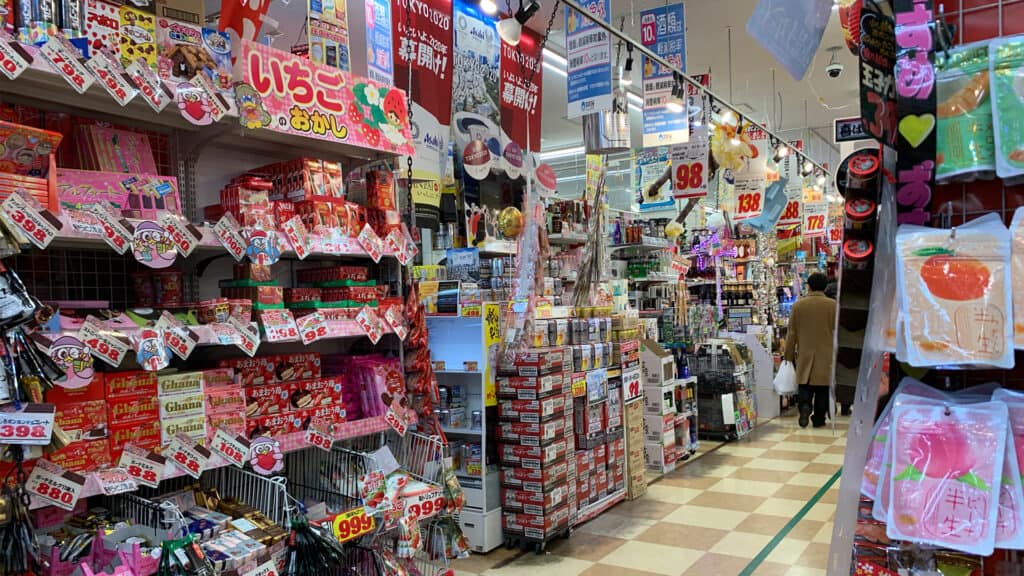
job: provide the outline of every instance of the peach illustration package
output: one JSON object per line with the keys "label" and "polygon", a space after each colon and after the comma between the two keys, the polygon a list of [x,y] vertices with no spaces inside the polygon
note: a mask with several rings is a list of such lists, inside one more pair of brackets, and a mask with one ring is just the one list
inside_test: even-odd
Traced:
{"label": "peach illustration package", "polygon": [[1010,235],[997,214],[991,213],[957,228],[947,230],[908,225],[900,226],[896,236],[897,275],[902,332],[905,343],[905,362],[918,367],[977,365],[1010,368],[1014,366],[1010,269]]}

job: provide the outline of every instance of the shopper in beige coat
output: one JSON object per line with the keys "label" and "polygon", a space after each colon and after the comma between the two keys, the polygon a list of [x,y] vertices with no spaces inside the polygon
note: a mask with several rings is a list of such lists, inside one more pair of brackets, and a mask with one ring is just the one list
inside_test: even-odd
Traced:
{"label": "shopper in beige coat", "polygon": [[823,294],[829,282],[825,274],[815,273],[808,278],[809,293],[792,305],[785,345],[784,360],[795,363],[797,382],[799,389],[799,425],[806,428],[809,418],[815,428],[824,426],[829,407],[829,389],[832,377],[833,348],[836,308],[836,301]]}

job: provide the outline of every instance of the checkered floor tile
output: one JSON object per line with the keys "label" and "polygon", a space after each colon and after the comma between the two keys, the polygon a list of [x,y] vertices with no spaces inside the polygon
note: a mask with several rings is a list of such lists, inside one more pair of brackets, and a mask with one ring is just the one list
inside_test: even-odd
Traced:
{"label": "checkered floor tile", "polygon": [[[456,576],[674,576],[739,574],[777,535],[842,465],[847,419],[841,418],[835,429],[800,429],[794,417],[782,417],[760,425],[747,439],[722,445],[704,441],[703,453],[651,485],[645,497],[617,505],[602,516],[578,528],[570,538],[550,542],[544,555],[501,549],[455,562]],[[788,533],[754,571],[756,575],[772,576],[825,575],[838,485],[837,481]]]}

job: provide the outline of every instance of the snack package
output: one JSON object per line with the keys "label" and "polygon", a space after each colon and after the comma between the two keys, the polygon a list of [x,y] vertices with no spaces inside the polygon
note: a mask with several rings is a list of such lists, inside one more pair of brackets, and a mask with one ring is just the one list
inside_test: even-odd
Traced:
{"label": "snack package", "polygon": [[897,280],[902,332],[906,349],[901,359],[916,367],[990,366],[1011,369],[1014,364],[1011,312],[1010,263],[1010,235],[998,214],[990,213],[952,230],[936,229],[911,225],[901,225],[896,235]]}
{"label": "snack package", "polygon": [[1009,179],[1024,175],[1024,108],[1020,105],[1024,94],[1024,37],[1015,36],[993,40],[989,46],[989,69],[991,78],[992,108],[994,130],[996,174],[1001,178]]}
{"label": "snack package", "polygon": [[1008,414],[1006,404],[996,401],[965,405],[906,397],[896,401],[892,417],[892,454],[893,470],[887,534],[890,538],[940,546],[972,554],[987,556],[994,551],[999,507],[998,493],[994,488],[1001,482],[1008,427]]}
{"label": "snack package", "polygon": [[390,504],[386,499],[385,495],[386,491],[386,482],[384,474],[379,470],[375,470],[358,477],[358,483],[359,495],[363,503],[367,515],[373,515],[379,512],[386,510],[386,506]]}
{"label": "snack package", "polygon": [[981,43],[958,47],[945,52],[936,52],[937,136],[937,162],[935,176],[937,181],[985,176],[991,177],[995,172],[995,156],[992,117],[992,107],[989,101],[988,43]]}
{"label": "snack package", "polygon": [[[1024,461],[1024,393],[1008,391],[1000,388],[993,393],[992,399],[1003,402],[1007,405],[1009,417],[1010,434],[1007,450],[1007,459],[1012,458],[1012,463],[1004,473],[1004,483],[1007,476],[1011,476],[1024,493],[1024,476],[1021,466]],[[1000,529],[1008,531],[1016,530],[1017,537],[1004,540],[997,538],[997,545],[1004,548],[1021,549],[1022,539],[1024,535],[1024,526],[1021,526],[1023,501],[1019,499],[1012,501],[1008,499],[1005,501],[1001,498],[1000,504],[1001,512],[1005,509],[1007,513],[1005,517],[1007,526],[1003,526],[1002,519],[1004,515],[1000,515]],[[1017,498],[1022,497],[1020,493],[1016,493]]]}
{"label": "snack package", "polygon": [[[1011,284],[1024,281],[1024,207],[1019,207],[1015,212],[1010,226],[1011,242]],[[1014,344],[1016,349],[1024,349],[1024,290],[1013,290],[1013,318]]]}

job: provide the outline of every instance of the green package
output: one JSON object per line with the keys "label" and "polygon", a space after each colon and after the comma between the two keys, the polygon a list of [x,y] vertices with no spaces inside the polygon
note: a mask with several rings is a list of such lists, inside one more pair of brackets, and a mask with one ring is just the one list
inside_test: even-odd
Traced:
{"label": "green package", "polygon": [[936,179],[940,181],[971,176],[986,175],[991,176],[995,169],[992,111],[989,101],[989,58],[987,45],[971,45],[955,48],[946,53],[936,52],[937,140],[937,156]]}
{"label": "green package", "polygon": [[996,156],[996,171],[1000,178],[1011,178],[1024,174],[1024,39],[1020,36],[994,40],[990,46],[990,72],[992,79],[993,103],[992,107],[995,130]]}

